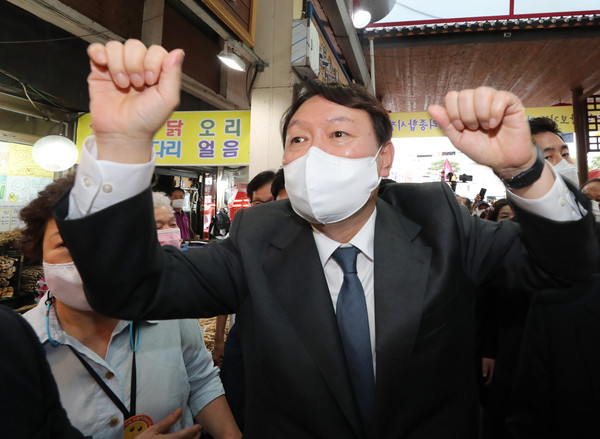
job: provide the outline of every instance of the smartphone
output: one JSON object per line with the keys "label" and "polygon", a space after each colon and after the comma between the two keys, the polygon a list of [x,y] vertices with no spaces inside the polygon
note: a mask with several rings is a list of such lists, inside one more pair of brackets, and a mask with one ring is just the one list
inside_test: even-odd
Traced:
{"label": "smartphone", "polygon": [[487,189],[485,188],[481,188],[479,194],[479,195],[482,201],[483,200],[484,200],[485,195],[487,191]]}

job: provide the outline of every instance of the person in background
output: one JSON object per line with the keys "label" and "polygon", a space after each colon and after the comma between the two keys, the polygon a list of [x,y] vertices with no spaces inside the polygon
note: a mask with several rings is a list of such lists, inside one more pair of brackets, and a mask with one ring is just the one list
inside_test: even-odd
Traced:
{"label": "person in background", "polygon": [[[503,377],[493,381],[499,341],[501,350],[500,367],[504,366],[504,353],[507,334],[510,330],[503,327],[499,328],[499,318],[513,319],[515,315],[523,315],[509,303],[509,309],[505,310],[506,302],[506,291],[498,290],[492,287],[488,290],[479,294],[476,300],[476,356],[481,359],[480,381],[478,383],[478,389],[483,410],[482,415],[482,428],[484,432],[481,439],[494,438],[500,438],[504,436],[502,424],[504,420],[503,415],[499,408],[498,382]],[[493,202],[486,219],[490,221],[497,222],[513,218],[514,212],[507,199],[500,199]],[[511,294],[514,303],[527,305],[527,296],[523,291],[518,294]],[[504,316],[506,310],[508,316]],[[498,374],[502,375],[502,371]]]}
{"label": "person in background", "polygon": [[473,205],[472,210],[472,215],[474,215],[482,219],[487,219],[488,213],[489,215],[490,204],[486,201],[482,200]]}
{"label": "person in background", "polygon": [[587,181],[581,187],[581,191],[585,194],[592,200],[597,201],[595,202],[600,202],[600,178],[595,178]]}
{"label": "person in background", "polygon": [[[90,108],[96,136],[85,140],[78,172],[81,177],[95,168],[94,181],[109,177],[114,189],[83,201],[89,190],[78,177],[76,186],[54,209],[64,239],[83,276],[90,301],[100,311],[115,316],[141,318],[170,318],[239,313],[245,368],[246,397],[244,434],[247,439],[264,437],[359,438],[470,438],[474,436],[475,380],[473,315],[476,288],[491,282],[508,289],[518,285],[532,289],[586,281],[597,267],[598,247],[594,240],[589,200],[576,190],[563,194],[563,183],[533,145],[522,102],[513,94],[484,87],[447,93],[444,106],[432,105],[428,112],[456,147],[473,160],[494,170],[508,187],[521,223],[482,221],[465,213],[447,184],[389,184],[378,198],[379,179],[389,176],[394,156],[391,121],[384,106],[362,86],[308,82],[282,120],[283,162],[289,199],[237,211],[229,238],[188,252],[164,251],[152,243],[153,224],[142,221],[149,209],[149,185],[153,167],[152,138],[179,102],[183,52],[130,41],[90,45]],[[116,161],[129,172],[115,176],[101,172]],[[551,248],[573,253],[568,261],[557,261]],[[125,247],[137,257],[116,259]],[[88,239],[100,234],[91,253]],[[133,170],[140,185],[131,185]],[[112,275],[102,275],[101,266]]]}
{"label": "person in background", "polygon": [[[491,439],[502,439],[509,434],[506,428],[507,411],[511,392],[514,386],[520,354],[520,349],[532,296],[521,289],[508,290],[492,288],[486,295],[479,298],[478,303],[479,314],[485,317],[478,319],[483,330],[484,346],[494,346],[493,358],[483,358],[484,370],[487,365],[486,393],[487,413],[491,427]],[[578,187],[578,177],[576,168],[556,122],[546,117],[539,117],[528,120],[533,141],[543,154],[544,158],[567,183]],[[500,209],[491,209],[487,219],[499,218]],[[592,202],[592,214],[597,215],[598,211]],[[506,212],[511,206],[504,206]],[[488,367],[493,360],[493,367]]]}
{"label": "person in background", "polygon": [[[51,183],[30,203],[19,212],[25,224],[22,234],[22,247],[24,255],[32,261],[43,261],[45,280],[49,290],[36,308],[23,315],[33,328],[42,345],[59,390],[61,401],[73,425],[85,434],[98,439],[119,439],[132,428],[144,429],[167,416],[179,407],[183,407],[183,414],[172,430],[182,430],[198,423],[215,438],[237,438],[241,436],[228,407],[218,373],[204,344],[201,328],[197,320],[172,320],[159,322],[146,320],[124,321],[100,315],[91,308],[84,293],[82,281],[52,217],[51,207],[59,197],[73,186],[74,174]],[[167,245],[166,251],[180,251]],[[159,213],[164,206],[157,206]]]}
{"label": "person in background", "polygon": [[591,200],[592,210],[597,224],[600,223],[600,178],[595,178],[588,181],[581,186],[581,191]]}
{"label": "person in background", "polygon": [[171,245],[177,248],[180,248],[182,238],[180,232],[173,209],[171,206],[171,201],[164,192],[153,192],[154,217],[155,217],[158,239],[161,245]]}
{"label": "person in background", "polygon": [[598,367],[600,360],[600,276],[596,274],[590,282],[568,288],[542,291],[534,295],[525,326],[514,384],[508,405],[507,426],[511,439],[596,439],[598,435],[598,414],[600,410],[600,383],[598,379]]}
{"label": "person in background", "polygon": [[[600,275],[596,274],[588,283],[567,288],[541,291],[533,296],[524,328],[514,383],[508,405],[506,425],[512,439],[567,439],[574,438],[590,439],[598,437],[597,414],[600,410],[600,390],[597,377],[597,366],[600,361],[600,349],[597,342],[600,338]],[[596,239],[600,240],[600,212],[598,205],[600,198],[600,179],[596,178],[587,181],[581,187],[582,192],[589,198],[596,223]],[[555,136],[561,136],[551,121],[546,120],[544,126],[547,131],[546,138],[555,142],[555,150],[561,149],[564,161],[569,162],[568,148],[561,147]],[[567,252],[565,258],[571,257]]]}
{"label": "person in background", "polygon": [[228,235],[231,225],[231,221],[228,213],[226,208],[222,207],[211,219],[209,227],[209,239],[224,239]]}
{"label": "person in background", "polygon": [[514,212],[507,199],[499,199],[494,202],[491,207],[489,213],[487,217],[488,220],[496,222],[513,218]]}
{"label": "person in background", "polygon": [[252,178],[248,184],[246,190],[248,199],[250,200],[250,205],[254,206],[275,200],[271,192],[271,185],[275,177],[275,172],[268,170],[259,173]]}
{"label": "person in background", "polygon": [[185,202],[185,191],[181,188],[174,188],[171,192],[171,205],[173,208],[177,225],[180,230],[181,239],[185,241],[190,239],[190,234],[189,219],[187,215],[183,210]]}
{"label": "person in background", "polygon": [[287,192],[285,188],[285,180],[283,168],[279,168],[275,173],[275,177],[271,185],[271,193],[274,199],[274,200],[287,199],[288,197]]}
{"label": "person in background", "polygon": [[536,118],[528,119],[533,140],[542,151],[545,159],[549,162],[560,175],[578,188],[579,184],[577,168],[570,155],[568,146],[564,141],[561,133],[556,122],[548,117],[538,117]]}
{"label": "person in background", "polygon": [[459,203],[467,208],[467,210],[471,211],[472,205],[472,203],[470,199],[466,197],[458,195],[456,195],[457,199]]}

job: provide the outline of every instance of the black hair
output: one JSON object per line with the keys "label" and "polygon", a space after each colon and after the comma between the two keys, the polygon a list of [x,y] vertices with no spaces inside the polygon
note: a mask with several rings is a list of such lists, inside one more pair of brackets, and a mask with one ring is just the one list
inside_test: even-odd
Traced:
{"label": "black hair", "polygon": [[491,221],[496,222],[498,221],[498,216],[501,209],[506,206],[510,204],[509,203],[507,199],[497,199],[492,205],[489,213],[487,219]]}
{"label": "black hair", "polygon": [[558,127],[557,123],[553,120],[547,117],[538,117],[529,119],[530,130],[532,135],[548,132],[554,133],[562,139],[562,133]]}
{"label": "black hair", "polygon": [[266,184],[270,183],[274,180],[275,176],[275,172],[271,170],[266,170],[268,171],[263,171],[259,173],[251,179],[247,186],[247,196],[252,203],[254,192],[261,187]]}
{"label": "black hair", "polygon": [[172,189],[171,190],[169,194],[169,197],[173,197],[172,196],[175,191],[181,191],[185,196],[185,190],[183,188],[179,187],[175,187]]}
{"label": "black hair", "polygon": [[274,199],[277,199],[277,197],[282,189],[285,189],[285,181],[284,172],[283,168],[279,168],[276,172],[273,180],[271,184],[271,192],[273,196]]}
{"label": "black hair", "polygon": [[365,87],[355,84],[347,85],[336,83],[326,83],[312,79],[305,83],[305,87],[298,97],[287,110],[282,119],[281,130],[283,143],[285,146],[287,131],[290,121],[301,105],[313,97],[320,96],[329,101],[353,109],[360,109],[365,111],[370,115],[378,143],[380,147],[391,140],[393,128],[388,113],[378,99],[370,94]]}

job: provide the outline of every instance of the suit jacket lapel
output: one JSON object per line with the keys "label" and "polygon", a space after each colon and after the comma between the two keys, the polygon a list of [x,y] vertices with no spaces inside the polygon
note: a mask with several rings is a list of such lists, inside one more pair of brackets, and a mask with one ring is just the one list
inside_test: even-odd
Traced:
{"label": "suit jacket lapel", "polygon": [[377,425],[387,420],[382,418],[387,416],[384,407],[402,395],[404,372],[409,362],[412,349],[420,323],[428,277],[431,257],[431,249],[414,240],[419,234],[420,226],[403,216],[394,208],[381,200],[377,201],[377,216],[375,234],[375,265],[374,269],[375,295],[377,380],[376,387],[376,413],[381,417],[376,419]]}
{"label": "suit jacket lapel", "polygon": [[291,221],[287,221],[274,236],[265,263],[265,271],[271,285],[271,290],[277,295],[289,319],[292,323],[335,397],[338,403],[358,437],[363,436],[359,415],[353,396],[350,379],[347,372],[343,350],[330,294],[309,224],[291,213]]}

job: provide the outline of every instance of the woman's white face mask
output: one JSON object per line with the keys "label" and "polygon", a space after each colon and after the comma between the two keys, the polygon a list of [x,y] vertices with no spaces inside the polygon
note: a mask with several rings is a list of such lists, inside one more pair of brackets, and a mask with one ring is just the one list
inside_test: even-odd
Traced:
{"label": "woman's white face mask", "polygon": [[45,281],[48,287],[50,292],[56,299],[72,308],[82,311],[91,311],[93,310],[86,298],[83,288],[82,280],[76,267],[73,262],[58,264],[51,264],[44,261],[43,265]]}

